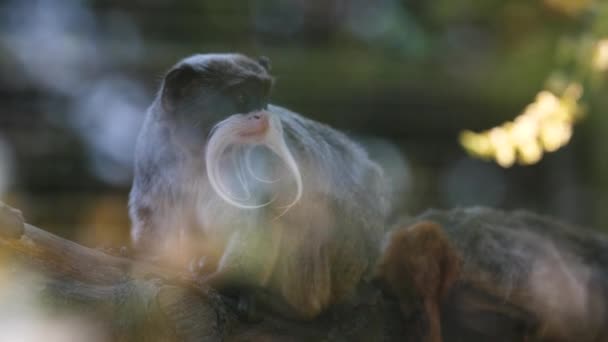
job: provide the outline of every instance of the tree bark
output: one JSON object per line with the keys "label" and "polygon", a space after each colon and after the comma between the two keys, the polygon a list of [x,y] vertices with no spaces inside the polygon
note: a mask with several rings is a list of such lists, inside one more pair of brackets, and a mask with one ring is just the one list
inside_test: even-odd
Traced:
{"label": "tree bark", "polygon": [[[254,322],[239,318],[234,300],[219,294],[199,282],[190,275],[132,259],[114,256],[73,243],[25,223],[18,211],[0,204],[0,262],[7,262],[17,280],[17,273],[25,270],[39,276],[28,280],[28,288],[38,293],[53,312],[68,312],[87,317],[100,323],[109,340],[116,341],[422,341],[432,337],[450,341],[607,341],[608,281],[608,239],[594,232],[525,212],[505,212],[482,208],[457,209],[449,211],[429,211],[415,218],[403,221],[396,229],[407,235],[418,222],[431,221],[440,224],[449,241],[447,245],[461,260],[458,276],[442,294],[438,305],[428,302],[416,279],[435,279],[421,276],[427,269],[410,271],[403,281],[413,283],[411,299],[394,298],[374,283],[362,286],[355,300],[337,306],[313,321],[307,322],[292,321],[269,312],[260,312],[261,319]],[[441,313],[441,331],[439,335],[428,329],[430,318],[425,306]],[[427,257],[425,262],[433,262],[435,253],[419,247],[413,255],[404,253],[409,258]],[[439,272],[446,272],[443,262],[437,262]]]}

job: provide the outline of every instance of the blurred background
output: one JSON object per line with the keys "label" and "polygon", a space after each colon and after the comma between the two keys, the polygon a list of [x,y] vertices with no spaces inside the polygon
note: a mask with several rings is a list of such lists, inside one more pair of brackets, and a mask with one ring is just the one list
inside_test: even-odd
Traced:
{"label": "blurred background", "polygon": [[[22,210],[29,222],[90,246],[121,244],[127,236],[129,225],[126,206],[132,175],[134,142],[146,110],[165,71],[178,60],[193,53],[230,52],[269,56],[277,80],[272,101],[359,137],[399,184],[399,209],[413,215],[431,207],[442,208],[479,205],[508,209],[523,208],[600,229],[608,226],[608,159],[605,152],[608,129],[608,102],[602,82],[607,78],[608,58],[606,4],[590,0],[377,0],[172,1],[168,0],[0,0],[0,199]],[[475,152],[485,132],[536,108],[528,105],[542,100],[541,91],[547,91],[567,109],[559,110],[564,136],[554,147],[533,138],[533,144],[511,153],[505,146],[515,140],[487,140],[496,146]]]}

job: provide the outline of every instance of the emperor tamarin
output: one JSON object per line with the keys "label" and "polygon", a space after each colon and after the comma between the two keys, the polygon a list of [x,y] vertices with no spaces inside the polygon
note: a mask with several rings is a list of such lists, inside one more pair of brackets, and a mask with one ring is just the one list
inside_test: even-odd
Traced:
{"label": "emperor tamarin", "polygon": [[165,260],[181,262],[203,255],[209,283],[221,287],[227,286],[261,288],[279,298],[301,318],[312,318],[334,303],[347,299],[370,273],[378,254],[387,208],[386,186],[381,168],[369,158],[365,151],[341,132],[280,107],[267,104],[273,82],[266,59],[255,60],[239,54],[205,54],[191,56],[179,62],[168,71],[157,95],[149,109],[136,148],[135,178],[130,196],[133,244],[137,251]]}

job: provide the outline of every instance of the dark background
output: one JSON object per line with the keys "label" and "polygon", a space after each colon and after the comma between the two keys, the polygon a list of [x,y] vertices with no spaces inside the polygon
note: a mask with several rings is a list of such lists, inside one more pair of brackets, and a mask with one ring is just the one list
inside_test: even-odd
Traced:
{"label": "dark background", "polygon": [[571,142],[564,148],[546,155],[538,164],[504,169],[494,163],[471,159],[458,143],[458,133],[465,129],[484,130],[516,117],[544,86],[549,74],[559,67],[556,56],[566,37],[578,37],[587,31],[591,20],[575,8],[590,2],[582,0],[517,1],[426,0],[322,0],[232,1],[7,0],[0,2],[0,199],[22,209],[30,222],[90,245],[118,243],[129,231],[126,203],[132,175],[133,144],[142,118],[166,70],[179,59],[194,53],[233,51],[270,57],[277,81],[272,101],[362,138],[404,186],[400,204],[405,213],[416,214],[428,208],[482,205],[508,209],[524,208],[602,229],[608,220],[608,159],[604,150],[608,131],[603,92],[590,100],[586,118],[576,128]]}

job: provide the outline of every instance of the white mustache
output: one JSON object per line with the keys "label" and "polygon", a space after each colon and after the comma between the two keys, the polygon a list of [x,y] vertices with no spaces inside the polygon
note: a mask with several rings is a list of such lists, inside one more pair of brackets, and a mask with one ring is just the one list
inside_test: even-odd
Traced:
{"label": "white mustache", "polygon": [[[283,163],[296,183],[296,192],[294,198],[288,205],[282,206],[284,210],[279,216],[283,215],[301,199],[303,192],[302,176],[299,167],[287,145],[283,133],[283,127],[279,117],[274,113],[267,111],[259,111],[248,115],[238,114],[233,115],[219,123],[213,128],[206,146],[205,159],[206,169],[209,182],[216,194],[224,201],[233,206],[243,209],[256,209],[270,205],[276,198],[262,204],[251,204],[246,201],[252,197],[250,191],[250,182],[254,181],[262,183],[271,184],[279,180],[268,180],[256,175],[253,169],[251,159],[251,152],[255,147],[260,146],[266,147],[276,155]],[[245,198],[240,198],[232,194],[226,185],[224,172],[222,172],[221,161],[231,154],[234,161],[234,165],[237,178],[245,194]],[[244,154],[239,152],[243,147],[245,147]],[[249,174],[249,179],[245,174],[246,170]]]}

